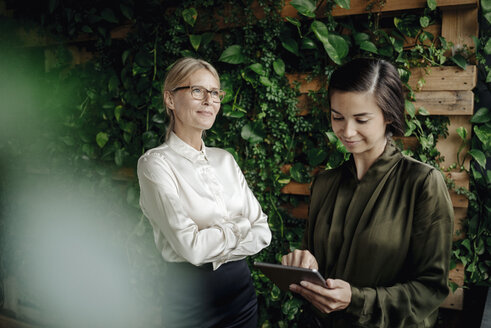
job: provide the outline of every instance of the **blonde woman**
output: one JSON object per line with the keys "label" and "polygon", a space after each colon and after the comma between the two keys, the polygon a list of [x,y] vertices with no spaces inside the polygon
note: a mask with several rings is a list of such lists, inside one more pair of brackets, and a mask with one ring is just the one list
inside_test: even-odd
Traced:
{"label": "blonde woman", "polygon": [[163,319],[165,327],[257,327],[257,299],[245,257],[257,253],[270,244],[271,236],[266,217],[250,189],[240,169],[231,155],[223,149],[206,147],[202,139],[203,132],[212,127],[225,93],[221,90],[219,77],[214,67],[205,61],[192,58],[182,58],[176,62],[168,73],[163,86],[163,98],[170,121],[165,143],[146,152],[138,161],[138,176],[141,190],[140,203],[143,212],[153,227],[156,245],[167,265]]}

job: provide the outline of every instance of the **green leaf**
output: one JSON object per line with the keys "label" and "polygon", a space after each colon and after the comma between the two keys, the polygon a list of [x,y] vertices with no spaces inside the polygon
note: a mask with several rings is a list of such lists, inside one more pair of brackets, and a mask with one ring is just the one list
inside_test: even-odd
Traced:
{"label": "green leaf", "polygon": [[406,99],[405,102],[405,107],[406,111],[412,119],[413,118],[415,117],[415,112],[416,112],[414,104],[410,101]]}
{"label": "green leaf", "polygon": [[262,131],[248,123],[248,124],[244,125],[241,131],[241,137],[249,142],[253,144],[256,144],[263,141]]}
{"label": "green leaf", "polygon": [[111,23],[118,23],[118,21],[115,16],[112,10],[108,8],[105,8],[101,13],[101,17],[105,20]]}
{"label": "green leaf", "polygon": [[180,55],[183,57],[191,57],[195,56],[195,52],[194,54],[191,50],[185,49],[180,51]]}
{"label": "green leaf", "polygon": [[122,13],[127,19],[131,20],[133,17],[133,12],[132,8],[131,8],[127,5],[122,3],[121,5],[120,3],[120,9]]}
{"label": "green leaf", "polygon": [[107,133],[103,132],[99,132],[96,136],[96,141],[99,147],[102,148],[105,146],[109,139],[109,137]]}
{"label": "green leaf", "polygon": [[317,49],[317,46],[313,40],[307,37],[303,37],[302,40],[301,49],[309,50],[316,49]]}
{"label": "green leaf", "polygon": [[121,115],[121,111],[122,113],[123,106],[119,105],[114,108],[114,115],[116,119],[117,122],[119,122]]}
{"label": "green leaf", "polygon": [[312,148],[307,151],[307,158],[310,166],[314,167],[320,165],[327,157],[327,153],[324,149],[320,148]]}
{"label": "green leaf", "polygon": [[152,131],[147,131],[142,134],[142,138],[143,146],[148,149],[151,148],[158,146],[159,142],[159,138],[156,132]]}
{"label": "green leaf", "polygon": [[282,45],[284,48],[297,56],[299,56],[298,48],[298,44],[297,43],[294,39],[290,38],[285,38],[280,41],[282,41]]}
{"label": "green leaf", "polygon": [[424,116],[429,116],[430,114],[424,107],[420,107],[418,110],[418,114]]}
{"label": "green leaf", "polygon": [[300,14],[308,17],[312,18],[316,17],[314,12],[316,8],[316,4],[315,1],[309,0],[292,0],[290,3]]}
{"label": "green leaf", "polygon": [[121,166],[123,165],[124,158],[125,154],[124,149],[118,149],[115,151],[114,158],[115,164],[120,167]]}
{"label": "green leaf", "polygon": [[432,11],[436,9],[437,5],[436,0],[427,0],[428,9],[429,7]]}
{"label": "green leaf", "polygon": [[484,16],[488,22],[489,23],[491,24],[491,12],[487,12],[489,13],[484,14]]}
{"label": "green leaf", "polygon": [[491,81],[491,70],[489,70],[486,78],[486,83],[490,83]]}
{"label": "green leaf", "polygon": [[303,178],[305,170],[305,168],[302,163],[296,163],[291,167],[290,171],[290,175],[293,180],[299,182],[304,182],[304,178]]}
{"label": "green leaf", "polygon": [[276,74],[280,76],[283,76],[285,73],[285,64],[284,62],[280,57],[273,62],[273,68]]}
{"label": "green leaf", "polygon": [[476,149],[471,149],[470,148],[469,153],[476,161],[481,167],[485,168],[486,166],[486,157],[484,153],[480,150]]}
{"label": "green leaf", "polygon": [[209,43],[213,40],[214,34],[215,33],[207,32],[202,34],[202,39],[201,43],[203,46]]}
{"label": "green leaf", "polygon": [[456,54],[456,55],[450,58],[454,63],[464,70],[466,69],[467,62],[465,58],[461,55],[460,54]]}
{"label": "green leaf", "polygon": [[122,55],[122,61],[125,66],[128,57],[131,53],[131,51],[132,50],[128,49],[124,51]]}
{"label": "green leaf", "polygon": [[339,65],[343,62],[340,61],[348,54],[349,48],[348,44],[344,38],[338,35],[328,32],[326,25],[320,21],[314,20],[311,26],[312,30],[316,36],[322,43],[328,55],[335,63]]}
{"label": "green leaf", "polygon": [[323,22],[316,20],[314,20],[311,25],[311,29],[314,33],[316,35],[317,39],[323,43],[328,41],[328,37],[329,33],[327,27]]}
{"label": "green leaf", "polygon": [[194,25],[198,16],[198,13],[196,9],[194,8],[190,8],[183,10],[182,15],[183,18],[186,23],[193,27],[194,27]]}
{"label": "green leaf", "polygon": [[196,35],[190,34],[189,37],[190,42],[195,51],[197,51],[199,47],[202,40],[202,35]]}
{"label": "green leaf", "polygon": [[393,51],[393,47],[389,45],[386,45],[377,49],[378,54],[379,54],[386,57],[392,57]]}
{"label": "green leaf", "polygon": [[290,23],[294,25],[299,28],[301,27],[301,24],[299,20],[295,18],[289,17],[288,16],[284,18]]}
{"label": "green leaf", "polygon": [[486,43],[485,47],[484,48],[484,52],[488,55],[490,55],[491,53],[491,37]]}
{"label": "green leaf", "polygon": [[491,0],[482,0],[480,1],[481,3],[481,7],[482,11],[486,13],[491,12]]}
{"label": "green leaf", "polygon": [[50,14],[53,13],[56,8],[59,4],[59,0],[49,0],[49,12]]}
{"label": "green leaf", "polygon": [[269,79],[268,77],[264,76],[260,76],[260,83],[263,84],[263,85],[268,87],[272,85],[272,83]]}
{"label": "green leaf", "polygon": [[231,64],[240,64],[245,62],[246,58],[242,53],[242,47],[239,45],[233,45],[224,50],[219,59],[219,61],[225,62]]}
{"label": "green leaf", "polygon": [[484,125],[482,126],[474,126],[473,130],[475,134],[478,138],[483,144],[483,150],[487,150],[491,149],[491,128],[488,126]]}
{"label": "green leaf", "polygon": [[369,41],[370,39],[369,35],[365,33],[355,33],[353,36],[355,43],[355,44],[359,45],[363,42],[365,41]]}
{"label": "green leaf", "polygon": [[463,127],[458,127],[456,130],[457,134],[461,137],[461,139],[465,141],[467,137],[467,130]]}
{"label": "green leaf", "polygon": [[360,49],[377,54],[378,52],[376,47],[372,42],[368,41],[363,41],[360,45]]}
{"label": "green leaf", "polygon": [[474,114],[470,121],[472,123],[486,123],[490,121],[491,121],[491,112],[488,108],[484,107],[482,107]]}
{"label": "green leaf", "polygon": [[91,33],[93,32],[92,28],[86,25],[85,24],[82,28],[82,31],[86,33]]}
{"label": "green leaf", "polygon": [[350,0],[334,0],[336,4],[340,7],[344,9],[350,9]]}
{"label": "green leaf", "polygon": [[256,73],[260,75],[264,75],[265,73],[265,72],[261,63],[255,63],[250,65],[249,64],[249,68]]}
{"label": "green leaf", "polygon": [[426,16],[422,16],[424,17],[420,17],[420,24],[422,28],[424,28],[428,27],[430,20],[430,18]]}

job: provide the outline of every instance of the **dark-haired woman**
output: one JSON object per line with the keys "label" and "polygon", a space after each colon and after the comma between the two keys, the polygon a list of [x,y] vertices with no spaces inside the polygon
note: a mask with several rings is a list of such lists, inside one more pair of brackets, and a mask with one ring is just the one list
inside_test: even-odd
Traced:
{"label": "dark-haired woman", "polygon": [[436,321],[438,308],[448,293],[447,282],[452,239],[453,207],[442,175],[437,169],[403,155],[395,146],[390,135],[403,135],[404,103],[402,85],[396,69],[387,61],[372,59],[356,59],[335,70],[329,84],[329,93],[332,129],[351,154],[351,159],[338,168],[323,172],[316,177],[312,184],[308,223],[304,238],[304,250],[297,250],[283,257],[282,264],[317,269],[327,278],[328,289],[305,282],[290,286],[292,291],[301,295],[312,304],[317,315],[315,325],[323,327],[432,327]]}

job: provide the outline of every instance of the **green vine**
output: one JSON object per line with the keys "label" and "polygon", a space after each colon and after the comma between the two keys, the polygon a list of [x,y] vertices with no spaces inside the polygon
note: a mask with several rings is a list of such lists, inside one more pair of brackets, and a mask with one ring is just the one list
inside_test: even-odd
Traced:
{"label": "green vine", "polygon": [[[325,12],[319,13],[322,1],[306,0],[289,2],[298,12],[298,17],[280,17],[281,2],[260,0],[258,9],[252,9],[250,1],[184,1],[167,8],[163,2],[126,0],[118,2],[49,1],[49,5],[38,4],[38,12],[17,7],[13,1],[7,1],[18,16],[35,22],[54,39],[77,40],[92,51],[94,58],[85,64],[72,66],[69,52],[61,46],[56,54],[57,60],[46,75],[52,85],[58,85],[51,94],[54,99],[65,99],[62,94],[69,92],[70,100],[52,104],[62,113],[63,129],[47,136],[53,161],[66,161],[80,174],[96,184],[116,185],[117,193],[123,193],[129,207],[138,213],[138,187],[134,171],[138,157],[145,151],[162,143],[168,121],[160,94],[161,84],[168,67],[180,56],[195,56],[211,62],[221,74],[221,86],[227,93],[215,125],[206,135],[205,144],[223,148],[233,154],[269,219],[273,237],[270,247],[249,260],[276,262],[287,252],[299,247],[303,232],[304,221],[292,218],[285,209],[285,204],[297,205],[308,201],[307,197],[281,194],[281,188],[291,181],[308,183],[316,169],[333,168],[348,159],[349,155],[331,130],[328,114],[326,82],[336,66],[358,56],[378,56],[395,63],[408,90],[406,109],[407,136],[415,136],[419,142],[416,148],[403,150],[407,154],[439,168],[442,158],[436,147],[437,140],[448,135],[448,117],[430,116],[426,109],[413,107],[414,91],[408,84],[411,68],[450,65],[464,66],[474,55],[465,51],[449,56],[445,55],[451,47],[444,38],[432,35],[426,28],[441,21],[441,14],[433,0],[418,14],[402,14],[392,18],[370,13],[359,17],[333,17],[330,12],[334,6],[349,8],[349,1],[328,1]],[[491,176],[485,161],[490,156],[491,114],[488,107],[477,110],[472,120],[474,127],[468,155],[450,168],[464,168],[463,161],[471,155],[471,191],[458,190],[469,198],[469,217],[465,238],[455,243],[454,258],[466,266],[466,284],[489,284],[491,238],[489,222],[490,202],[488,194]],[[158,256],[151,242],[151,227],[137,214],[123,246],[134,271],[135,288],[149,292],[141,294],[142,301],[158,314],[160,287],[151,292],[144,275],[136,266],[157,267],[152,276],[157,277],[165,270],[157,265]],[[260,323],[262,327],[300,327],[303,319],[303,302],[289,293],[282,292],[257,271],[252,272],[260,304]],[[288,73],[309,73],[309,79],[323,81],[321,89],[308,92],[308,113],[300,115],[298,106],[299,84],[292,86],[287,78]],[[484,58],[491,53],[490,35],[483,33],[475,56],[489,86],[491,71]],[[131,26],[129,33],[123,39],[113,39],[112,34],[120,26]],[[132,246],[139,243],[145,244],[145,252],[154,255],[146,262],[138,257],[141,253]],[[128,167],[131,172],[122,183],[112,179]],[[482,1],[483,18],[491,15],[489,1]],[[217,25],[218,17],[223,17],[224,28]],[[292,165],[288,172],[280,169],[287,164]],[[409,39],[414,40],[414,45],[405,46]],[[461,132],[464,143],[468,137]],[[147,321],[141,326],[152,327]]]}

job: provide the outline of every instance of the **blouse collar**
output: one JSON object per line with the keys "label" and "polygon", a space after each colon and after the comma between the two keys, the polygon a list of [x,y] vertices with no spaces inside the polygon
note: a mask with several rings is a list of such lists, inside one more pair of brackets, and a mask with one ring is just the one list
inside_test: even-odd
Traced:
{"label": "blouse collar", "polygon": [[353,156],[351,156],[348,167],[351,173],[353,174],[357,181],[372,181],[377,180],[382,176],[403,157],[402,153],[398,149],[394,142],[391,138],[388,138],[385,148],[383,152],[370,167],[361,180],[357,179],[356,167],[354,161]]}
{"label": "blouse collar", "polygon": [[206,147],[202,139],[201,141],[202,145],[201,146],[201,151],[197,150],[185,142],[181,139],[172,131],[167,141],[166,142],[172,150],[181,155],[181,156],[194,163],[203,157],[206,159]]}

